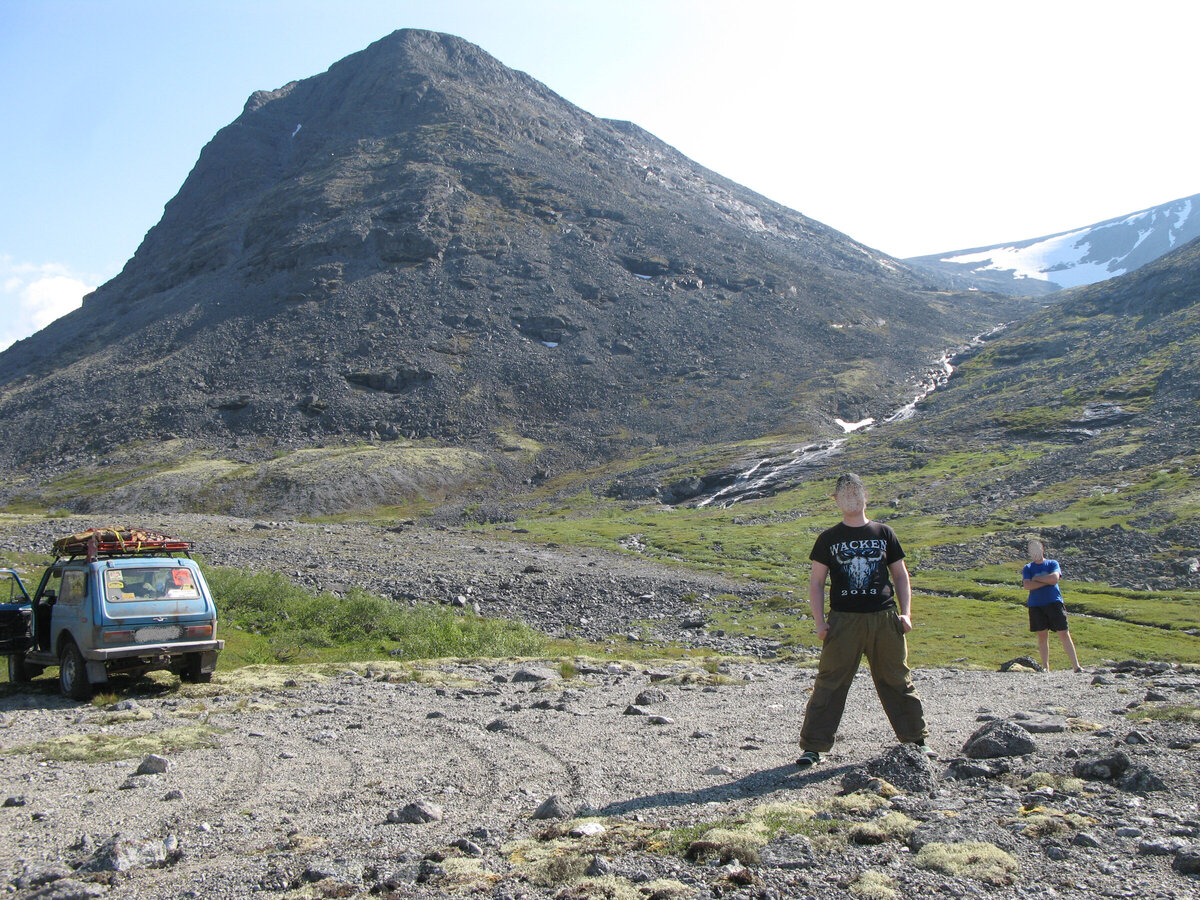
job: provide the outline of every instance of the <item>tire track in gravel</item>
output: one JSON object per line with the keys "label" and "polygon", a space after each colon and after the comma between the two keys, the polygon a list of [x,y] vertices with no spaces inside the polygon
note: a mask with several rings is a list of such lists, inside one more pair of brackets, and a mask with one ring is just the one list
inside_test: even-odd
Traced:
{"label": "tire track in gravel", "polygon": [[[534,808],[552,793],[576,798],[581,794],[583,781],[578,766],[566,758],[563,753],[547,744],[522,734],[517,728],[507,728],[493,732],[471,733],[480,731],[479,722],[464,718],[449,720],[431,719],[434,729],[442,731],[460,752],[466,750],[479,760],[487,782],[474,787],[468,795],[485,801],[481,804],[483,815],[502,816],[513,795],[526,788]],[[545,796],[539,796],[527,786],[534,775],[538,784],[568,783],[568,789],[544,788]],[[524,747],[526,752],[519,752],[518,747]]]}

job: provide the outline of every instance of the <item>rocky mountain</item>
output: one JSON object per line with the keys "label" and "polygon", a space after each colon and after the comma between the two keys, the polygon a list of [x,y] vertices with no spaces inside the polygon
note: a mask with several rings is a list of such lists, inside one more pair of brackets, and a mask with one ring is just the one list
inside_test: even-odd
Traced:
{"label": "rocky mountain", "polygon": [[935,273],[959,289],[974,289],[1011,294],[1039,295],[1065,288],[1092,284],[1138,269],[1200,235],[1200,195],[1194,195],[1070,231],[1016,242],[947,252],[911,258],[905,261],[915,268]]}
{"label": "rocky mountain", "polygon": [[[697,165],[634,124],[598,119],[458,37],[408,30],[394,33],[311,78],[251,95],[242,114],[204,148],[191,174],[120,274],[86,298],[82,308],[0,354],[0,419],[6,423],[7,497],[38,498],[47,474],[84,478],[93,493],[125,505],[316,511],[384,502],[430,485],[412,474],[413,460],[450,447],[477,455],[456,476],[433,475],[441,491],[486,481],[495,472],[522,478],[651,446],[734,440],[769,433],[816,433],[894,408],[942,350],[1021,310],[1020,302],[933,292],[905,265]],[[311,449],[360,444],[406,450],[371,469],[328,469],[299,489],[278,460]],[[113,490],[181,465],[187,477],[140,500]],[[63,489],[57,499],[79,509],[81,492]],[[242,502],[270,481],[272,500]]]}
{"label": "rocky mountain", "polygon": [[1022,321],[963,358],[945,388],[930,397],[923,409],[921,427],[963,428],[975,435],[1068,442],[1086,450],[1115,436],[1122,442],[1137,434],[1141,453],[1154,460],[1195,449],[1186,436],[1200,426],[1195,387],[1200,379],[1200,238],[1127,275],[1059,294],[1063,301]]}

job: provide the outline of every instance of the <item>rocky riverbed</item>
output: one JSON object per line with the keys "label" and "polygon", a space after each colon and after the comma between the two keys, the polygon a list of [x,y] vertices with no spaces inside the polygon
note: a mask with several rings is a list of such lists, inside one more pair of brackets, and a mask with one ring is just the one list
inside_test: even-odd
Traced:
{"label": "rocky riverbed", "polygon": [[[811,897],[1190,898],[1200,894],[1200,725],[1194,721],[1200,673],[1162,664],[1113,664],[1081,674],[1067,672],[927,670],[915,672],[938,760],[896,744],[865,672],[852,689],[838,744],[818,767],[800,774],[792,763],[813,670],[746,655],[705,666],[624,661],[616,644],[610,659],[401,662],[303,668],[257,667],[218,674],[210,685],[126,684],[98,705],[64,700],[51,684],[7,688],[0,697],[0,880],[16,898],[219,898],[415,897],[560,898]],[[193,537],[212,562],[249,565],[286,555],[286,570],[323,587],[355,582],[405,598],[473,603],[548,628],[575,629],[593,614],[608,634],[647,619],[679,637],[691,593],[754,590],[621,557],[488,543],[471,534],[247,522],[199,517],[160,525]],[[40,528],[60,535],[64,523],[30,520],[0,533],[0,552],[45,547]],[[615,612],[579,610],[579,602],[608,596]]]}

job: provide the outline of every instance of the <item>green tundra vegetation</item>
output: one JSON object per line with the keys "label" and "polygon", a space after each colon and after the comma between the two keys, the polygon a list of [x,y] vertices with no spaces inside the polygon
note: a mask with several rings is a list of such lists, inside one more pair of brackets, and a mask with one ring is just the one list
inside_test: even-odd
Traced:
{"label": "green tundra vegetation", "polygon": [[[1047,485],[1035,498],[1017,496],[983,514],[976,499],[1047,453],[1062,452],[1064,447],[1042,443],[965,449],[933,455],[890,447],[891,470],[868,476],[871,498],[868,514],[895,527],[905,546],[914,587],[915,630],[910,640],[911,661],[918,666],[954,665],[992,668],[1015,656],[1032,654],[1035,645],[1028,630],[1020,575],[1027,537],[1058,526],[1079,529],[1137,528],[1151,504],[1167,522],[1195,517],[1200,499],[1200,455],[1142,468],[1130,466],[1102,480],[1083,475]],[[584,489],[567,498],[546,499],[512,523],[491,527],[527,541],[596,547],[769,585],[774,592],[756,603],[725,595],[700,603],[719,629],[777,639],[785,652],[806,660],[817,650],[807,603],[809,552],[816,535],[839,519],[830,499],[834,476],[828,472],[774,497],[737,504],[729,509],[679,508],[611,500]],[[1133,657],[1200,664],[1200,590],[1131,590],[1068,577],[1062,582],[1074,638],[1086,666]],[[867,434],[853,438],[842,459],[845,468],[867,471],[875,437]],[[1069,577],[1075,547],[1055,549]]]}

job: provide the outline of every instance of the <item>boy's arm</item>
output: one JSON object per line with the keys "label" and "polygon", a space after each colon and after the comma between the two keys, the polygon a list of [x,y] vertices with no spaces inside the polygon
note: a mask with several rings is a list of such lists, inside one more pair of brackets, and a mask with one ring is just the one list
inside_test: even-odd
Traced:
{"label": "boy's arm", "polygon": [[825,593],[825,584],[829,570],[828,566],[814,561],[810,575],[809,596],[809,602],[819,640],[824,641],[828,633],[828,626],[825,619],[824,609]]}
{"label": "boy's arm", "polygon": [[1036,586],[1040,586],[1053,585],[1059,582],[1061,575],[1061,569],[1056,563],[1055,566],[1051,571],[1035,575],[1030,581]]}

